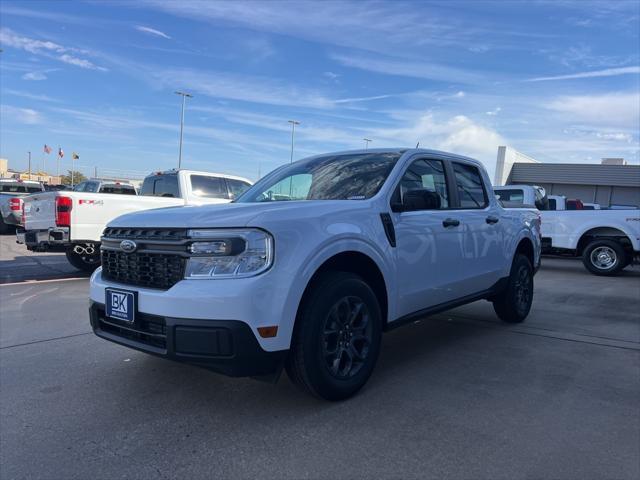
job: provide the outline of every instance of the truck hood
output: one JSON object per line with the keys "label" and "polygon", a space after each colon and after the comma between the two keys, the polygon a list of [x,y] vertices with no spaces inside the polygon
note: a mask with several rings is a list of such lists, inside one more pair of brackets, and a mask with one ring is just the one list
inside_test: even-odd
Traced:
{"label": "truck hood", "polygon": [[368,202],[354,201],[294,201],[290,202],[248,203],[213,204],[201,206],[183,206],[146,210],[123,215],[109,222],[108,227],[167,228],[208,228],[258,226],[253,220],[262,215],[260,220],[281,217],[293,219],[333,213],[344,209],[349,210],[356,208],[366,208]]}

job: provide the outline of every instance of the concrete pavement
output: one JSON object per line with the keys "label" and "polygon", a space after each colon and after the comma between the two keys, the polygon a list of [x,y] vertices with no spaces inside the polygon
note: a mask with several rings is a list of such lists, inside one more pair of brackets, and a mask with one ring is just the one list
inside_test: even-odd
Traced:
{"label": "concrete pavement", "polygon": [[353,399],[340,403],[323,403],[297,391],[284,376],[276,386],[247,379],[229,379],[207,371],[162,360],[103,341],[90,333],[87,315],[88,279],[0,286],[0,478],[28,478],[368,478],[607,478],[636,479],[640,474],[640,268],[615,278],[593,277],[577,261],[547,258],[536,280],[535,303],[529,319],[522,325],[508,326],[498,322],[489,303],[481,301],[385,334],[381,359],[368,385]]}

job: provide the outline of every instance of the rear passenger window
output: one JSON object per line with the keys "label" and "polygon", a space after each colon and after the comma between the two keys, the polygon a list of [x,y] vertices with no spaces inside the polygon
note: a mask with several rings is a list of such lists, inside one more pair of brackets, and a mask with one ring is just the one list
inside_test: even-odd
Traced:
{"label": "rear passenger window", "polygon": [[177,175],[159,175],[157,176],[147,177],[143,183],[140,194],[146,196],[174,197],[179,198],[179,191]]}
{"label": "rear passenger window", "polygon": [[404,198],[407,192],[413,190],[426,190],[432,193],[431,200],[425,209],[445,209],[449,207],[449,200],[443,163],[438,160],[419,159],[413,162],[407,170],[401,180],[399,187],[401,198]]}
{"label": "rear passenger window", "polygon": [[234,179],[226,179],[228,186],[233,198],[237,198],[247,190],[251,185],[246,182]]}
{"label": "rear passenger window", "polygon": [[457,186],[457,191],[461,208],[469,209],[470,208],[486,208],[488,201],[484,189],[483,181],[478,169],[471,165],[463,164],[454,162],[452,163]]}
{"label": "rear passenger window", "polygon": [[227,199],[228,197],[227,187],[223,178],[200,175],[191,175],[191,183],[193,194],[199,196],[212,198]]}

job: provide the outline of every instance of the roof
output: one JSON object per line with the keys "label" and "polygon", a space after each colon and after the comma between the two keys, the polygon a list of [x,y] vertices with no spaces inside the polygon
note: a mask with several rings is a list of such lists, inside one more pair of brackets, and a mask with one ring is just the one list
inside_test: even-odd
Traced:
{"label": "roof", "polygon": [[552,183],[587,185],[600,185],[630,187],[640,187],[640,165],[613,165],[591,164],[545,163],[517,163],[513,164],[509,178],[509,183],[533,183],[537,184]]}

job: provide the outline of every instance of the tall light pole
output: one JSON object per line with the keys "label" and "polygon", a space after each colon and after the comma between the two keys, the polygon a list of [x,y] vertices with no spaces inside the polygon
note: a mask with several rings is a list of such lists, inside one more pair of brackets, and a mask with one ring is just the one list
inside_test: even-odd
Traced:
{"label": "tall light pole", "polygon": [[180,129],[179,150],[178,169],[182,168],[181,167],[182,148],[183,140],[184,113],[185,111],[185,102],[187,97],[191,98],[194,96],[188,93],[179,91],[173,92],[178,95],[182,96],[182,103],[181,114]]}
{"label": "tall light pole", "polygon": [[292,126],[291,141],[291,146],[290,163],[292,163],[293,159],[294,144],[294,140],[295,126],[300,124],[300,122],[298,121],[292,120],[288,120],[288,124],[289,122]]}
{"label": "tall light pole", "polygon": [[31,180],[31,151],[28,151],[28,180]]}
{"label": "tall light pole", "polygon": [[368,148],[368,144],[373,141],[372,140],[367,138],[362,139],[365,141],[365,150],[369,149]]}

